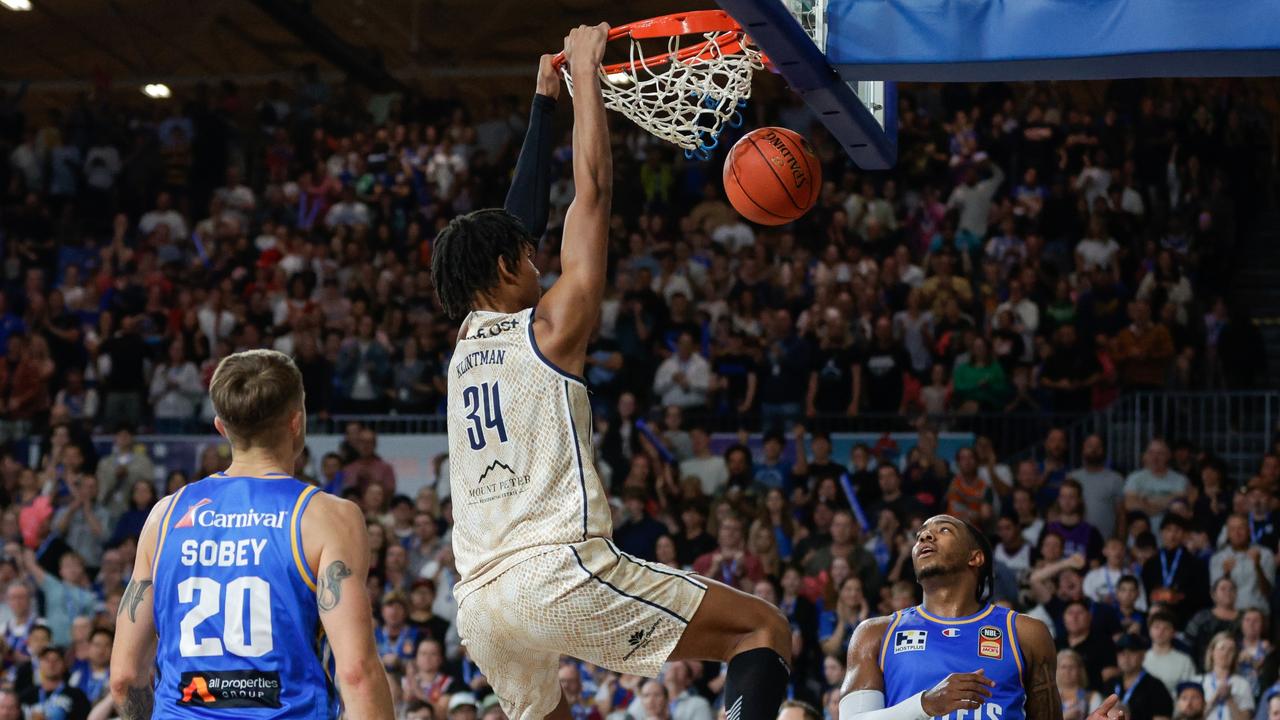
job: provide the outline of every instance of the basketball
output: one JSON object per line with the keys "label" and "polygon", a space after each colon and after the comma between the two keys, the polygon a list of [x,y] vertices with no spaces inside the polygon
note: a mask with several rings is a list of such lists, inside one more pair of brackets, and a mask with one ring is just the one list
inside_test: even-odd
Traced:
{"label": "basketball", "polygon": [[724,189],[731,205],[748,220],[763,225],[779,225],[794,221],[805,214],[817,201],[822,182],[820,164],[812,147],[803,137],[787,129],[776,127],[764,127],[753,131],[739,140],[730,151],[724,165],[723,174]]}

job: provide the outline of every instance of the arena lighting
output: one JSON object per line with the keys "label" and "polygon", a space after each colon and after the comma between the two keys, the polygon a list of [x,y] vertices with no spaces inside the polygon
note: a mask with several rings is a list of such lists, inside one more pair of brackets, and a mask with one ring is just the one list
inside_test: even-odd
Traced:
{"label": "arena lighting", "polygon": [[6,8],[13,11],[29,11],[33,8],[30,0],[0,0],[0,5],[2,5]]}
{"label": "arena lighting", "polygon": [[[145,85],[142,89],[143,94],[154,99],[162,99],[169,98],[171,94],[170,88],[166,85],[162,83],[154,83]],[[7,0],[0,0],[1,3]],[[20,2],[25,0],[16,0]]]}

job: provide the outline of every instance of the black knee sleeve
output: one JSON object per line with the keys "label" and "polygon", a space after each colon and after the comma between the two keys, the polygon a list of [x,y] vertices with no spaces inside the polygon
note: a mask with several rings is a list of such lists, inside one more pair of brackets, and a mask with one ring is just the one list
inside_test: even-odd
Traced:
{"label": "black knee sleeve", "polygon": [[773,720],[777,715],[781,703],[785,700],[790,670],[784,658],[771,648],[757,648],[736,655],[729,661],[724,694],[724,706],[727,720]]}

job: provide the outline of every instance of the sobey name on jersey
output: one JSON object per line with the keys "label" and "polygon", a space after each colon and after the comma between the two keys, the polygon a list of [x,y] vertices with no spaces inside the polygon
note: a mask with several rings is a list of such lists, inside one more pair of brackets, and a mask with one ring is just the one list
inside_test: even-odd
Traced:
{"label": "sobey name on jersey", "polygon": [[[216,567],[242,567],[261,564],[262,552],[268,544],[267,538],[253,538],[236,541],[226,540],[218,541],[210,540],[198,541],[191,538],[181,543],[180,563],[187,566]],[[252,563],[248,560],[252,554]]]}

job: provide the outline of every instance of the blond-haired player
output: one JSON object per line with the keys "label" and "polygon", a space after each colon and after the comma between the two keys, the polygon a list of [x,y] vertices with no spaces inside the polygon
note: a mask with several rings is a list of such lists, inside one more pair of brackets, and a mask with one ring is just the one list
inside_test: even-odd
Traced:
{"label": "blond-haired player", "polygon": [[232,445],[232,462],[228,469],[186,486],[156,505],[140,537],[133,575],[121,603],[110,672],[111,693],[118,711],[125,720],[220,717],[225,718],[337,718],[339,693],[348,718],[393,719],[390,691],[373,640],[372,618],[365,583],[370,555],[363,513],[353,504],[321,492],[289,475],[306,439],[301,375],[289,357],[271,350],[252,350],[225,357],[213,375],[209,392],[216,412],[215,427]]}

